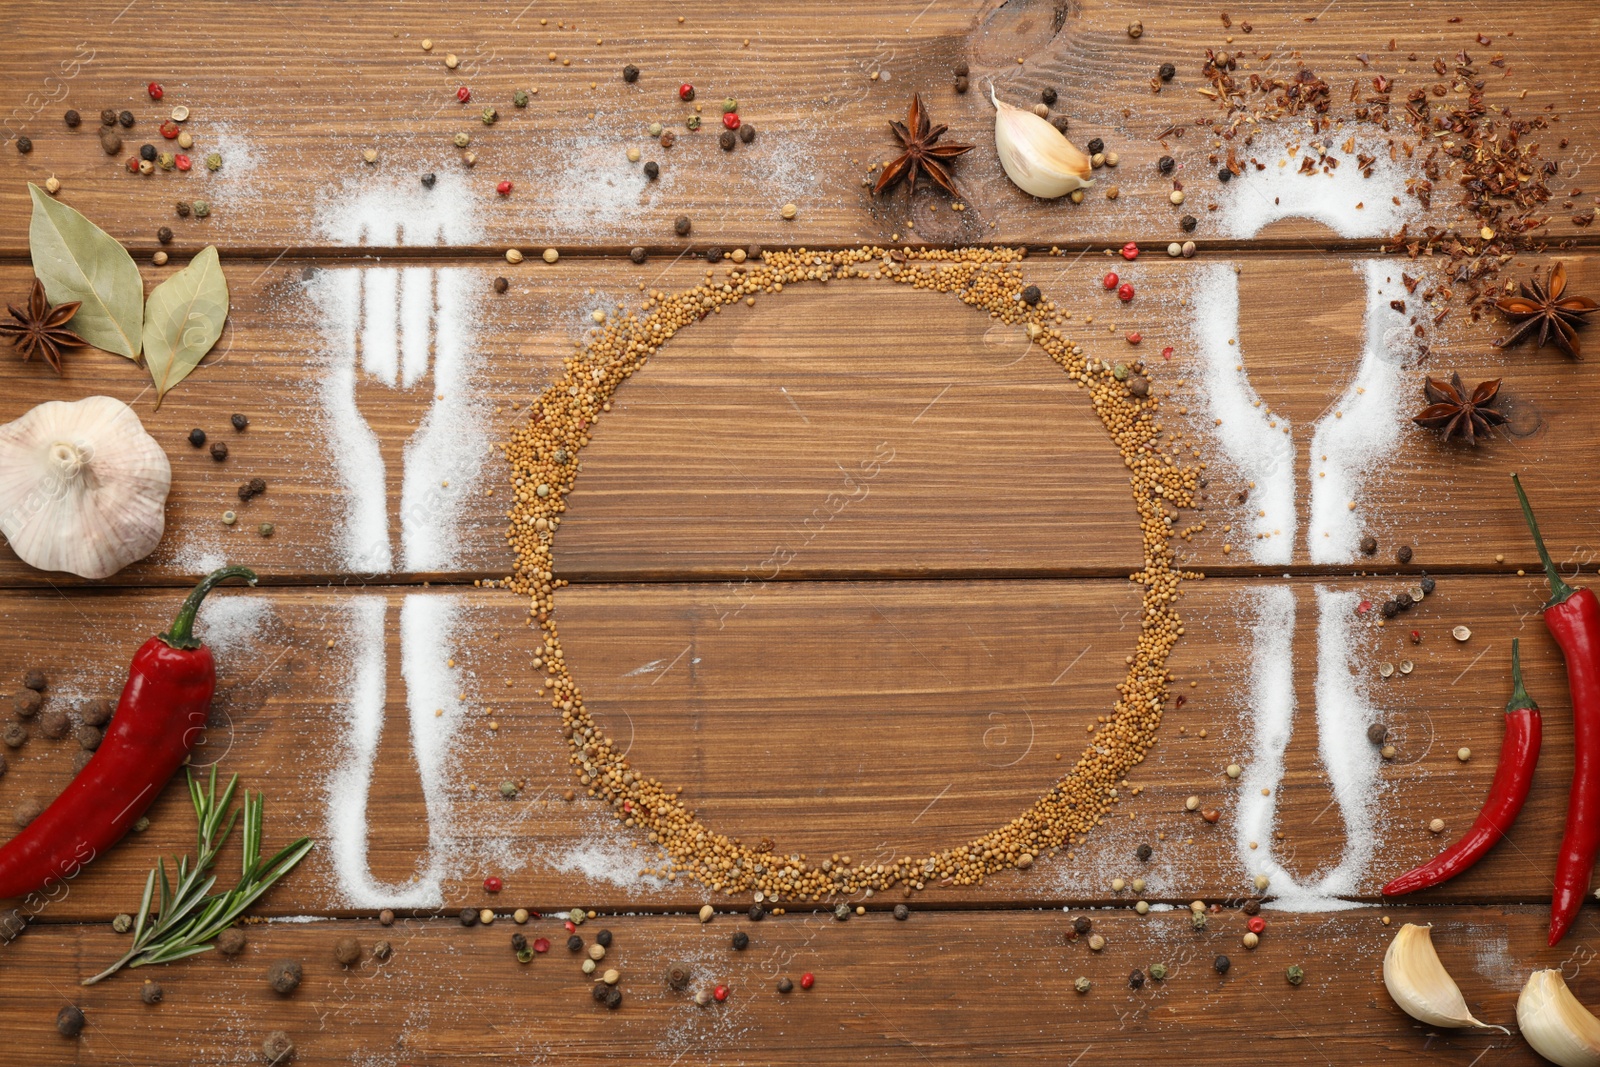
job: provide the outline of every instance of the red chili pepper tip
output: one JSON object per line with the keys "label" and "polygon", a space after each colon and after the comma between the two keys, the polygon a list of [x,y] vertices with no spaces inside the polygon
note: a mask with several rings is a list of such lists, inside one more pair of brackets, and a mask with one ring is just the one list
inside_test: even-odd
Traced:
{"label": "red chili pepper tip", "polygon": [[1266,921],[1258,915],[1250,918],[1247,924],[1249,931],[1258,935],[1264,932],[1266,928]]}
{"label": "red chili pepper tip", "polygon": [[1162,349],[1161,355],[1164,360],[1171,360],[1174,354],[1174,349],[1170,345]]}
{"label": "red chili pepper tip", "polygon": [[694,88],[690,83],[685,83],[679,86],[678,94],[683,101],[690,101],[694,98],[695,92]]}
{"label": "red chili pepper tip", "polygon": [[158,83],[152,82],[147,85],[147,92],[151,100],[159,101],[164,95],[164,88]]}
{"label": "red chili pepper tip", "polygon": [[726,1000],[729,994],[729,988],[725,985],[717,985],[714,990],[713,995],[718,1002],[722,1002]]}
{"label": "red chili pepper tip", "polygon": [[1135,290],[1131,283],[1124,282],[1118,287],[1117,292],[1118,298],[1123,302],[1129,302],[1134,298]]}
{"label": "red chili pepper tip", "polygon": [[736,130],[740,127],[741,123],[738,113],[730,112],[723,115],[722,121],[725,127],[730,130]]}
{"label": "red chili pepper tip", "polygon": [[192,165],[192,161],[190,157],[185,154],[180,153],[175,156],[175,166],[180,171],[189,171]]}
{"label": "red chili pepper tip", "polygon": [[1108,290],[1115,290],[1119,283],[1119,277],[1115,271],[1106,273],[1102,281],[1103,287]]}
{"label": "red chili pepper tip", "polygon": [[1124,259],[1131,261],[1137,259],[1140,251],[1135,241],[1130,241],[1123,246],[1121,253]]}
{"label": "red chili pepper tip", "polygon": [[809,990],[813,987],[815,980],[813,973],[807,972],[802,975],[800,982],[801,988]]}
{"label": "red chili pepper tip", "polygon": [[483,883],[485,890],[491,893],[499,893],[503,888],[503,882],[500,877],[491,875],[485,878]]}
{"label": "red chili pepper tip", "polygon": [[1127,342],[1131,345],[1139,345],[1142,340],[1142,334],[1136,330],[1126,335]]}
{"label": "red chili pepper tip", "polygon": [[462,85],[457,89],[456,94],[458,101],[465,103],[471,100],[471,92],[468,86]]}
{"label": "red chili pepper tip", "polygon": [[507,196],[512,192],[513,186],[512,182],[508,180],[502,180],[497,184],[496,189],[497,193],[502,196]]}
{"label": "red chili pepper tip", "polygon": [[532,944],[532,947],[535,953],[543,954],[548,952],[550,947],[550,943],[548,939],[542,938],[536,938]]}

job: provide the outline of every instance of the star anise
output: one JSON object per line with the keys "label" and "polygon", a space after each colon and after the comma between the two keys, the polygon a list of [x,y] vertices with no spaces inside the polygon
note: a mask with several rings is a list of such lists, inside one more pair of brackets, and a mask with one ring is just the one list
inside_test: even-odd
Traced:
{"label": "star anise", "polygon": [[1547,282],[1543,284],[1536,278],[1521,284],[1521,295],[1504,297],[1496,302],[1496,306],[1515,326],[1509,335],[1493,343],[1498,347],[1508,345],[1537,332],[1537,344],[1540,349],[1551,340],[1571,357],[1581,358],[1581,347],[1574,328],[1585,321],[1584,317],[1600,308],[1594,300],[1584,297],[1563,297],[1567,279],[1564,264],[1558,260],[1550,269]]}
{"label": "star anise", "polygon": [[52,308],[48,303],[42,283],[35,277],[25,311],[13,305],[7,305],[13,321],[0,320],[0,335],[10,336],[14,346],[21,351],[23,360],[27,361],[37,354],[52,366],[59,376],[61,372],[61,348],[66,347],[83,347],[88,343],[66,328],[65,324],[75,315],[81,302],[63,303]]}
{"label": "star anise", "polygon": [[948,129],[947,125],[932,126],[921,104],[920,95],[915,94],[904,124],[891,120],[890,125],[904,149],[902,154],[884,167],[873,189],[875,196],[906,178],[908,188],[914,192],[920,168],[938,185],[954,196],[960,195],[947,168],[948,161],[971,150],[974,145],[953,143],[937,144],[938,140]]}
{"label": "star anise", "polygon": [[1425,394],[1431,404],[1413,417],[1414,423],[1428,429],[1442,430],[1445,440],[1458,435],[1475,447],[1478,437],[1489,435],[1492,427],[1505,424],[1508,418],[1494,407],[1501,381],[1496,379],[1479,383],[1469,396],[1459,375],[1453,372],[1450,380],[1427,378],[1425,384]]}

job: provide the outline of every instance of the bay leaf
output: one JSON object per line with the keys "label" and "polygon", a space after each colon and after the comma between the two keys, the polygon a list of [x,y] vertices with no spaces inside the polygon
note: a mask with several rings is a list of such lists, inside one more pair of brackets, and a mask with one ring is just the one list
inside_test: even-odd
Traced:
{"label": "bay leaf", "polygon": [[72,320],[71,329],[93,346],[134,360],[140,354],[144,298],[142,281],[134,261],[121,244],[73,208],[59,202],[32,183],[28,183],[33,205],[29,236],[33,268],[52,304],[77,301],[82,305]]}
{"label": "bay leaf", "polygon": [[229,293],[216,248],[209,245],[185,267],[153,290],[144,308],[142,338],[145,359],[157,392],[157,407],[166,393],[191,373],[220,337],[229,311]]}

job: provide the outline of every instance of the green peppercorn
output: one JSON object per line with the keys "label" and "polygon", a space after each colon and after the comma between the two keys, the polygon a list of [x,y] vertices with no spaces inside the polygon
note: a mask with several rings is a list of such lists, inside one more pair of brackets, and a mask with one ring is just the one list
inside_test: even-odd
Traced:
{"label": "green peppercorn", "polygon": [[1074,981],[1074,988],[1077,993],[1082,994],[1087,994],[1093,986],[1089,978],[1080,976]]}
{"label": "green peppercorn", "polygon": [[738,104],[736,98],[728,97],[722,102],[722,113],[727,114],[736,112],[738,108]]}
{"label": "green peppercorn", "polygon": [[132,928],[133,922],[131,915],[125,914],[119,914],[112,920],[112,929],[119,934],[126,933]]}
{"label": "green peppercorn", "polygon": [[1164,964],[1158,963],[1151,965],[1148,969],[1149,976],[1156,981],[1162,981],[1166,978],[1168,971]]}
{"label": "green peppercorn", "polygon": [[175,169],[175,157],[173,153],[163,152],[158,154],[156,162],[161,169],[169,171]]}
{"label": "green peppercorn", "polygon": [[1195,912],[1191,914],[1191,921],[1192,929],[1198,931],[1206,929],[1207,923],[1207,915],[1203,912]]}
{"label": "green peppercorn", "polygon": [[525,964],[531,962],[534,957],[534,953],[532,949],[528,948],[523,948],[516,951],[516,957],[519,962]]}
{"label": "green peppercorn", "polygon": [[499,789],[501,795],[506,798],[514,798],[518,793],[518,788],[515,782],[507,780],[501,783]]}
{"label": "green peppercorn", "polygon": [[481,120],[484,125],[489,126],[494,124],[498,118],[498,114],[495,108],[491,107],[485,107],[481,113]]}
{"label": "green peppercorn", "polygon": [[459,148],[464,148],[469,144],[471,139],[469,134],[463,131],[454,135],[454,144]]}
{"label": "green peppercorn", "polygon": [[[209,216],[210,210],[208,202],[204,200],[197,200],[192,203],[191,209],[194,216],[200,218],[204,218]],[[209,165],[209,156],[208,158],[208,167]]]}
{"label": "green peppercorn", "polygon": [[699,115],[692,115],[687,118],[685,125],[691,131],[698,130],[701,126],[701,119]]}
{"label": "green peppercorn", "polygon": [[1286,979],[1291,986],[1299,986],[1304,980],[1304,971],[1302,967],[1296,964],[1287,967],[1285,973]]}
{"label": "green peppercorn", "polygon": [[529,94],[521,88],[514,92],[512,100],[514,107],[521,109],[527,107],[530,99]]}

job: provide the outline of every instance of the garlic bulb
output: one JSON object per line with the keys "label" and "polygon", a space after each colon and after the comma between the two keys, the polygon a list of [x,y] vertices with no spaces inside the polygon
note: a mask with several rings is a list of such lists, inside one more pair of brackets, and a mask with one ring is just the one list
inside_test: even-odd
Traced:
{"label": "garlic bulb", "polygon": [[1041,198],[1056,198],[1091,184],[1091,161],[1048,121],[1033,113],[999,101],[991,84],[991,99],[996,109],[995,137],[998,155],[1008,177],[1024,191]]}
{"label": "garlic bulb", "polygon": [[115,398],[96,395],[76,402],[46,402],[0,428],[0,530],[24,563],[43,570],[64,571],[90,579],[104,578],[149,554],[158,545],[164,529],[164,505],[171,483],[170,465],[161,447],[143,428],[134,410]]}
{"label": "garlic bulb", "polygon": [[1517,1020],[1523,1036],[1534,1050],[1546,1059],[1563,1067],[1600,1067],[1600,1021],[1579,1002],[1567,986],[1559,969],[1533,971],[1517,1002]]}
{"label": "garlic bulb", "polygon": [[1483,1023],[1471,1016],[1459,988],[1444,968],[1431,942],[1431,927],[1405,924],[1391,942],[1383,960],[1383,978],[1389,993],[1399,1007],[1413,1018],[1430,1025],[1452,1028],[1468,1026],[1499,1029],[1509,1034],[1505,1028]]}

